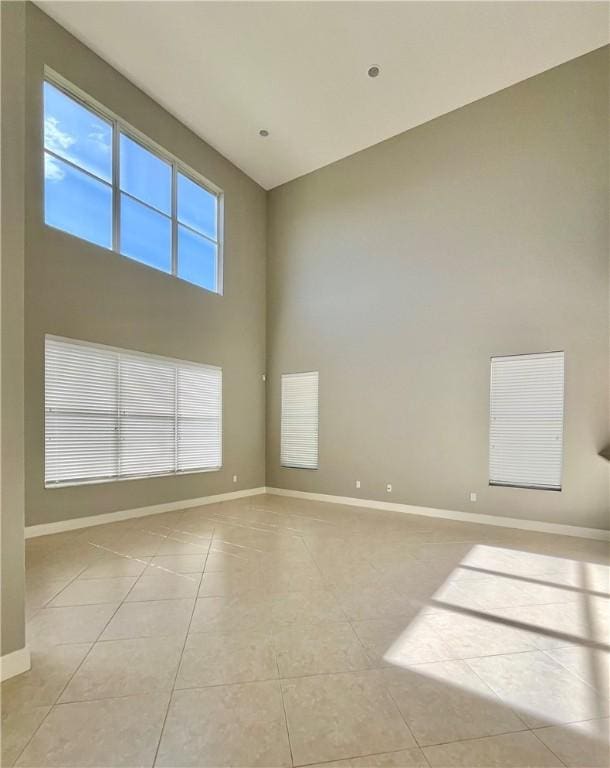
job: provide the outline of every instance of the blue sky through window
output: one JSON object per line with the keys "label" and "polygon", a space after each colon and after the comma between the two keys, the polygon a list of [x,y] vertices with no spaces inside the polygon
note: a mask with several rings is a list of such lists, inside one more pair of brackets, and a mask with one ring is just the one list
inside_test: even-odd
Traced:
{"label": "blue sky through window", "polygon": [[217,291],[216,271],[217,251],[217,245],[179,224],[178,229],[178,276],[185,280],[212,291]]}
{"label": "blue sky through window", "polygon": [[176,275],[182,279],[211,291],[217,291],[218,229],[218,197],[180,172],[176,172],[176,210],[172,211],[172,165],[123,133],[119,137],[119,177],[113,180],[113,132],[115,124],[103,118],[49,82],[44,82],[44,207],[46,224],[108,249],[113,249],[113,194],[120,195],[118,224],[120,235],[119,250],[123,255],[168,273],[172,273],[172,225],[177,227]]}
{"label": "blue sky through window", "polygon": [[46,81],[44,87],[44,147],[49,150],[108,182],[112,181],[112,125],[78,103]]}
{"label": "blue sky through window", "polygon": [[217,197],[182,174],[178,172],[177,202],[178,210],[178,220],[184,224],[214,240],[217,238]]}
{"label": "blue sky through window", "polygon": [[50,155],[45,154],[45,223],[105,248],[112,248],[112,188],[106,184]]}
{"label": "blue sky through window", "polygon": [[122,190],[168,215],[171,215],[171,166],[122,133],[120,139],[120,185]]}
{"label": "blue sky through window", "polygon": [[125,195],[121,195],[121,253],[131,258],[166,272],[171,272],[171,220],[165,216],[138,202]]}
{"label": "blue sky through window", "polygon": [[112,182],[112,126],[46,81],[44,87],[44,147],[90,173],[85,173],[47,152],[44,158],[45,196],[45,223],[108,249],[112,247],[112,188],[103,181]]}

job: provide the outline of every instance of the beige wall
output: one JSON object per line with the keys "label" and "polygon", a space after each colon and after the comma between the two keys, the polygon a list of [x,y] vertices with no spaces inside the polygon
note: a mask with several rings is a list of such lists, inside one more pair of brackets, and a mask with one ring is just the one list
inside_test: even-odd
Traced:
{"label": "beige wall", "polygon": [[[26,344],[25,359],[26,399],[26,523],[36,524],[208,495],[264,485],[265,394],[261,376],[265,368],[265,298],[266,192],[39,10],[29,4],[27,19],[27,142]],[[220,297],[56,230],[45,227],[42,204],[42,82],[45,63],[223,189],[225,194],[225,227],[224,296]],[[45,332],[222,366],[224,407],[224,468],[217,472],[44,490],[43,344]],[[233,473],[239,476],[238,484],[232,484]]]}
{"label": "beige wall", "polygon": [[[267,482],[269,486],[596,527],[609,527],[608,463],[596,455],[609,438],[608,215],[609,56],[606,48],[568,63],[274,190],[269,200]],[[563,349],[566,354],[566,395],[564,489],[560,492],[488,487],[489,356]],[[279,378],[281,371],[320,370],[320,469],[314,472],[279,467]],[[478,493],[478,503],[469,503],[470,490]],[[385,493],[385,483],[393,483],[392,495]]]}
{"label": "beige wall", "polygon": [[[256,184],[31,4],[27,13],[27,87],[25,407],[26,519],[30,525],[259,486],[265,484],[265,391],[260,376],[267,366],[267,485],[597,527],[608,527],[608,465],[596,453],[609,438],[608,263],[608,49],[594,52],[277,189],[268,196]],[[225,190],[225,296],[219,297],[43,225],[42,204],[42,75],[46,63]],[[43,340],[46,332],[223,366],[224,378],[224,467],[221,472],[44,490]],[[561,493],[487,487],[488,380],[490,355],[549,350],[566,350],[566,419],[564,489]],[[320,470],[312,472],[279,468],[279,373],[310,368],[321,371]],[[267,358],[265,346],[266,235],[268,250]],[[476,505],[467,501],[471,490],[480,495]]]}
{"label": "beige wall", "polygon": [[1,309],[0,321],[1,365],[0,388],[0,421],[1,429],[0,450],[1,562],[1,610],[0,655],[11,653],[25,646],[24,606],[24,402],[23,394],[24,376],[24,155],[25,99],[25,8],[21,2],[0,3],[1,55],[1,153],[0,157],[1,183],[1,258],[0,281]]}

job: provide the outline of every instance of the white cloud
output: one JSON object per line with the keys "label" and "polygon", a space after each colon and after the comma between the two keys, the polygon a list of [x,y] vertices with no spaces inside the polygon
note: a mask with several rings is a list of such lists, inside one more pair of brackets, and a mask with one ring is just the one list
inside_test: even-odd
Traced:
{"label": "white cloud", "polygon": [[104,153],[109,153],[111,148],[108,142],[108,136],[101,125],[97,124],[93,124],[93,130],[86,136],[98,149]]}
{"label": "white cloud", "polygon": [[50,116],[45,118],[44,131],[45,146],[52,151],[67,151],[77,140],[72,135],[64,131],[59,128],[59,121],[54,117]]}
{"label": "white cloud", "polygon": [[65,172],[56,159],[48,154],[45,154],[45,166],[44,170],[45,174],[45,179],[52,181],[59,181],[63,180],[65,176]]}

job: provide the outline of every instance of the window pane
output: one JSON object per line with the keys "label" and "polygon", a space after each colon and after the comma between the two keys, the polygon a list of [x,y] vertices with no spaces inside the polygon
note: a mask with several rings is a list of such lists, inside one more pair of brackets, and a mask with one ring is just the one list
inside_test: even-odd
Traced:
{"label": "window pane", "polygon": [[178,173],[177,198],[178,217],[179,221],[215,240],[217,239],[217,197],[182,174]]}
{"label": "window pane", "polygon": [[217,246],[208,240],[179,225],[178,230],[178,277],[212,291],[217,291],[216,269],[217,261]]}
{"label": "window pane", "polygon": [[163,215],[133,200],[125,195],[121,195],[120,248],[122,254],[136,260],[166,272],[171,272],[171,220]]}
{"label": "window pane", "polygon": [[46,81],[44,87],[44,146],[48,149],[109,182],[112,178],[112,125]]}
{"label": "window pane", "polygon": [[58,159],[45,153],[45,223],[91,242],[107,248],[112,247],[112,190],[110,186],[78,170]]}
{"label": "window pane", "polygon": [[169,215],[171,214],[171,166],[122,133],[120,139],[120,188],[124,191]]}

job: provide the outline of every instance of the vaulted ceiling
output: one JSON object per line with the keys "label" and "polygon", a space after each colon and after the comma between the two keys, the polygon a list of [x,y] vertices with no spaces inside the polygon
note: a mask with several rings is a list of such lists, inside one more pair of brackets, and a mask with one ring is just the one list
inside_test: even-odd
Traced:
{"label": "vaulted ceiling", "polygon": [[[281,184],[601,46],[609,41],[608,2],[185,2],[177,1],[69,2],[50,0],[38,3],[41,8],[267,189]],[[373,64],[380,67],[380,75],[373,79],[366,72]],[[261,128],[270,132],[266,139],[258,135]]]}

